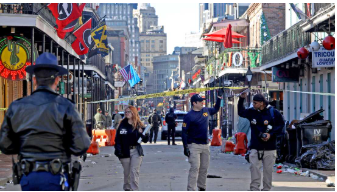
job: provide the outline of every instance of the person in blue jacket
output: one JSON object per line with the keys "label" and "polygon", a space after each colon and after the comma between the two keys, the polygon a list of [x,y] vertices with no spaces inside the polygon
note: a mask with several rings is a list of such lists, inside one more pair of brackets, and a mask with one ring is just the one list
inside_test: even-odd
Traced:
{"label": "person in blue jacket", "polygon": [[247,93],[242,93],[239,99],[238,106],[238,115],[241,117],[246,118],[250,121],[251,131],[251,139],[249,149],[251,150],[249,157],[251,175],[251,179],[250,190],[255,191],[260,191],[261,178],[261,174],[260,170],[263,163],[263,191],[269,191],[272,186],[272,175],[273,167],[275,163],[276,155],[276,136],[282,133],[284,125],[284,121],[282,116],[279,111],[270,106],[262,94],[258,94],[253,97],[253,108],[245,109],[244,105],[244,100],[247,96]]}
{"label": "person in blue jacket", "polygon": [[214,108],[209,108],[203,107],[203,98],[198,94],[193,95],[191,98],[191,103],[192,109],[184,118],[182,128],[182,137],[184,149],[184,155],[188,157],[188,160],[191,166],[189,171],[188,182],[187,190],[192,191],[196,191],[198,186],[200,191],[206,191],[206,185],[207,171],[209,166],[210,158],[210,153],[208,137],[208,133],[209,117],[215,114],[219,111],[220,107],[221,97],[223,93],[221,88],[218,93],[218,97]]}

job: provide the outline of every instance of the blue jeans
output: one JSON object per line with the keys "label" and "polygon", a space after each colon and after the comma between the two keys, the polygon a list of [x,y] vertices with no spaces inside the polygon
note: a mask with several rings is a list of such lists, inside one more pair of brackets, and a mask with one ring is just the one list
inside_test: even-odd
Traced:
{"label": "blue jeans", "polygon": [[[48,172],[44,172],[40,171],[42,172],[32,172],[27,175],[28,176],[23,175],[21,179],[20,184],[23,192],[24,191],[62,191],[62,185],[60,185],[61,178],[61,174],[59,174],[53,175],[52,173]],[[65,174],[65,175],[69,184],[69,180],[67,174]]]}

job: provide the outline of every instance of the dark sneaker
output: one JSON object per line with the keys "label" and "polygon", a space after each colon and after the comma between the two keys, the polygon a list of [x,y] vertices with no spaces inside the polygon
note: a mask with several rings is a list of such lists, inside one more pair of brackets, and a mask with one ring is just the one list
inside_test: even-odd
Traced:
{"label": "dark sneaker", "polygon": [[203,188],[199,188],[199,191],[205,191],[207,190]]}

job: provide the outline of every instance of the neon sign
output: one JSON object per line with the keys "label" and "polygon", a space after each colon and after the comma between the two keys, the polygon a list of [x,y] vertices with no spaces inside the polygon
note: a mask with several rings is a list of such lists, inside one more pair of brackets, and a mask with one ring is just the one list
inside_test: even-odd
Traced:
{"label": "neon sign", "polygon": [[[26,73],[25,68],[31,64],[31,45],[30,41],[23,37],[13,36],[7,36],[0,39],[0,76],[6,79],[13,80],[21,80],[26,78]],[[38,53],[35,47],[34,50],[34,60],[38,57]]]}

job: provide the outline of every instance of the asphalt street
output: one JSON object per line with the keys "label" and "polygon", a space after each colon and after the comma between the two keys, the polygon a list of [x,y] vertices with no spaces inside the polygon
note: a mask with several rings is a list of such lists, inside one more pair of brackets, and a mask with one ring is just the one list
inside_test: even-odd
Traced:
{"label": "asphalt street", "polygon": [[[144,144],[143,146],[145,155],[141,166],[140,175],[140,190],[145,191],[185,191],[187,188],[187,183],[188,171],[190,166],[186,158],[183,154],[182,142],[178,141],[176,146],[168,146],[166,141],[160,141],[155,144]],[[123,191],[123,170],[120,162],[114,154],[114,147],[100,147],[100,155],[90,156],[83,164],[83,170],[80,182],[79,190],[84,191]],[[220,153],[220,147],[211,147],[211,162],[208,174],[223,177],[221,178],[207,178],[207,190],[218,191],[247,191],[249,188],[250,176],[249,165],[242,156],[237,156],[230,154]],[[328,188],[325,182],[320,182],[308,177],[298,176],[288,173],[277,174],[276,171],[273,175],[273,186],[272,190],[277,191],[316,191],[333,190],[336,188]],[[20,186],[16,185],[8,184],[4,190],[20,190]]]}

